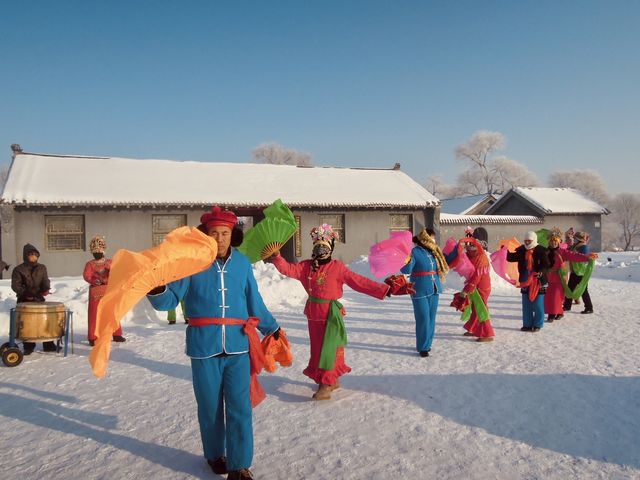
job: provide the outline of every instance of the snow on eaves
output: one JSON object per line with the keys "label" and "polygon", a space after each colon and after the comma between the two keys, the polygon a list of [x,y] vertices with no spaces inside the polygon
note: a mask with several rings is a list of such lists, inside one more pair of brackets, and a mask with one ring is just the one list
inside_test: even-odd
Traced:
{"label": "snow on eaves", "polygon": [[202,205],[221,204],[231,206],[267,206],[279,197],[291,207],[415,208],[422,209],[439,205],[438,199],[399,169],[381,169],[314,167],[242,163],[220,163],[187,161],[68,156],[21,153],[16,156],[11,166],[1,202],[19,205],[93,206],[146,205]]}
{"label": "snow on eaves", "polygon": [[470,215],[454,214],[440,213],[440,224],[443,225],[449,224],[453,225],[470,224],[482,225],[485,224],[538,224],[543,223],[543,219],[535,216],[519,215]]}
{"label": "snow on eaves", "polygon": [[[609,214],[609,210],[590,199],[577,190],[569,188],[518,187],[513,189],[513,193],[520,196],[526,200],[546,214]],[[490,211],[494,209],[506,195],[503,195],[492,207]]]}

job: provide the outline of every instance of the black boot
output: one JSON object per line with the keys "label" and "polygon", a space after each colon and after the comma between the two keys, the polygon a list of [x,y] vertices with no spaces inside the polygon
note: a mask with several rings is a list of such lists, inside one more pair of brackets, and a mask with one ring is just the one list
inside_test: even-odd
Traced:
{"label": "black boot", "polygon": [[254,478],[250,470],[248,469],[243,469],[239,470],[229,471],[228,475],[227,480],[253,480]]}
{"label": "black boot", "polygon": [[555,315],[553,314],[549,314],[547,318],[547,323],[552,323],[555,319]]}
{"label": "black boot", "polygon": [[215,473],[219,475],[227,474],[228,472],[227,468],[226,457],[222,456],[214,460],[207,459],[207,462],[213,471]]}
{"label": "black boot", "polygon": [[424,357],[429,357],[429,354],[430,350],[426,350],[428,351],[420,351],[419,353],[420,357],[426,358]]}
{"label": "black boot", "polygon": [[118,335],[114,336],[113,335],[112,340],[115,342],[126,342],[126,338],[122,336]]}

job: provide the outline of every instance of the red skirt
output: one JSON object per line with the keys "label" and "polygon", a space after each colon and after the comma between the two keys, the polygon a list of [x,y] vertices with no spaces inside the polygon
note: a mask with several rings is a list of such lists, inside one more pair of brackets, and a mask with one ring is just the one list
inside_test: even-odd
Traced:
{"label": "red skirt", "polygon": [[310,356],[308,366],[304,369],[303,374],[310,378],[317,384],[334,385],[338,382],[338,378],[347,373],[351,372],[351,368],[345,363],[344,352],[344,347],[338,347],[336,351],[336,358],[334,368],[330,370],[325,370],[318,367],[320,359],[326,326],[326,320],[308,319],[308,328],[310,340]]}

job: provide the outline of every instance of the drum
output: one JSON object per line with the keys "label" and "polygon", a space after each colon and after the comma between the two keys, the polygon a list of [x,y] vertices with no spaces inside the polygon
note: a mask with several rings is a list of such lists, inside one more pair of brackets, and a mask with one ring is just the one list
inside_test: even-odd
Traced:
{"label": "drum", "polygon": [[16,337],[24,341],[50,340],[57,339],[63,336],[66,316],[66,310],[64,304],[60,302],[25,302],[17,304],[15,309],[16,315],[17,333]]}

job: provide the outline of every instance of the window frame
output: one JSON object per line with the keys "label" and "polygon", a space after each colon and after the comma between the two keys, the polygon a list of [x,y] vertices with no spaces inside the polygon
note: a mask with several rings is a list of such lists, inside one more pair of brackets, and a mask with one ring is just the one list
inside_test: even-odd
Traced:
{"label": "window frame", "polygon": [[[44,214],[45,251],[50,252],[73,252],[86,251],[86,222],[85,215],[81,214],[62,214],[58,215],[52,214]],[[63,230],[55,231],[54,226],[54,220],[61,221],[66,218],[69,219],[75,219],[79,220],[79,230]],[[52,240],[66,236],[73,237],[78,237],[75,241],[75,246],[71,248],[60,247],[54,244],[52,246]]]}
{"label": "window frame", "polygon": [[[151,219],[151,242],[154,247],[158,245],[164,241],[166,235],[176,228],[182,227],[188,224],[187,214],[181,213],[177,213],[175,214],[152,214]],[[160,220],[163,216],[166,220],[169,217],[180,217],[181,221],[179,225],[169,229],[162,229],[156,230],[156,219]],[[158,236],[162,237],[157,241]]]}
{"label": "window frame", "polygon": [[[389,213],[389,234],[400,231],[409,231],[413,233],[413,213]],[[395,226],[393,221],[394,217],[408,217],[408,224],[406,228],[403,228],[399,226]]]}

